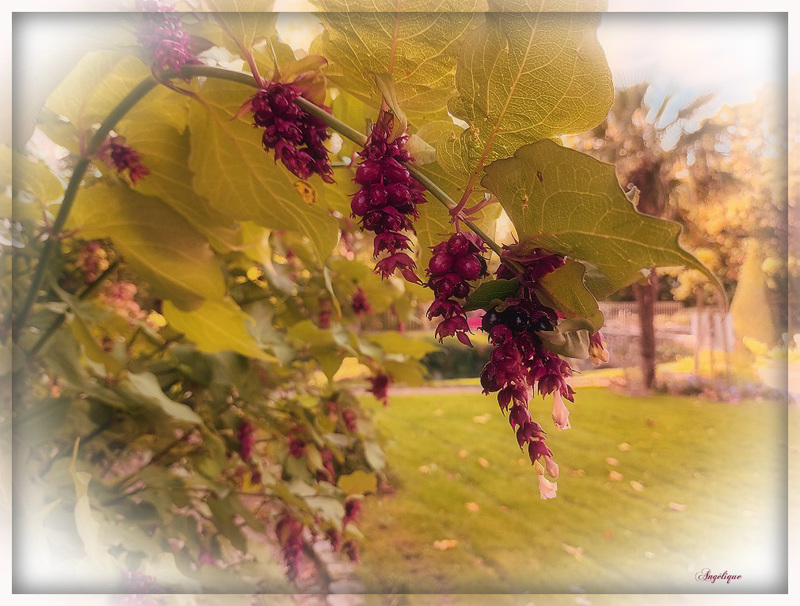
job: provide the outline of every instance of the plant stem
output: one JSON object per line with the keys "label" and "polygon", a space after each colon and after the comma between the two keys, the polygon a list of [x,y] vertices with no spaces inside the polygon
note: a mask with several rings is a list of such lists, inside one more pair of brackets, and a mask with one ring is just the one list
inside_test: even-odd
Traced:
{"label": "plant stem", "polygon": [[[355,143],[362,146],[366,143],[368,137],[333,116],[322,108],[302,97],[298,97],[295,102],[304,111],[324,122],[331,128]],[[222,68],[194,65],[184,65],[181,71],[181,76],[202,76],[223,79],[253,87],[257,86],[254,78],[249,74],[242,72],[235,72]],[[443,205],[451,212],[457,206],[454,200],[447,195],[443,190],[417,168],[413,166],[408,166],[409,172]],[[490,248],[499,255],[502,251],[501,247],[487,234],[471,220],[465,218],[463,221],[467,227],[483,239]]]}
{"label": "plant stem", "polygon": [[93,136],[76,165],[67,187],[58,213],[54,221],[38,262],[29,290],[20,310],[12,322],[12,341],[17,342],[20,331],[27,320],[44,280],[49,262],[58,241],[60,233],[66,222],[81,184],[83,176],[89,165],[91,156],[95,154],[117,122],[140,100],[158,85],[158,81],[151,76],[138,84],[107,116]]}

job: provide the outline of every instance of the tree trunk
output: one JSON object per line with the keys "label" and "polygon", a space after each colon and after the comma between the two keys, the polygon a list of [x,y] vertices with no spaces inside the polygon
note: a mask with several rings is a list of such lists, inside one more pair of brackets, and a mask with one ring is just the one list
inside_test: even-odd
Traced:
{"label": "tree trunk", "polygon": [[648,282],[641,284],[637,284],[634,289],[636,298],[640,325],[640,346],[641,368],[644,388],[650,390],[654,388],[656,375],[656,347],[654,317],[654,307],[657,291],[657,274],[655,268],[651,268]]}

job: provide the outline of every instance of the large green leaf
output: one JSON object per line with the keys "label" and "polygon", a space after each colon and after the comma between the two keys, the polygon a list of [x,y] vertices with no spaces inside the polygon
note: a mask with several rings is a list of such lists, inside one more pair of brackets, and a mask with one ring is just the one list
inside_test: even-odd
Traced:
{"label": "large green leaf", "polygon": [[194,191],[192,173],[188,167],[190,144],[188,132],[180,133],[167,123],[152,119],[136,123],[126,120],[121,126],[129,144],[139,152],[150,173],[136,184],[135,189],[143,194],[159,198],[180,214],[218,250],[225,252],[238,247],[240,240],[239,235],[230,220],[210,206],[209,202]]}
{"label": "large green leaf", "polygon": [[[611,76],[603,51],[595,36],[600,17],[596,14],[575,12],[510,14],[497,12],[487,14],[485,22],[469,36],[463,45],[456,74],[457,97],[448,104],[449,113],[469,124],[470,128],[458,140],[450,142],[451,154],[470,166],[472,172],[494,159],[510,156],[520,146],[542,139],[588,130],[604,119],[613,99]],[[581,10],[586,3],[570,0],[549,8]]]}
{"label": "large green leaf", "polygon": [[173,401],[164,394],[155,375],[148,372],[135,374],[131,372],[114,386],[114,390],[122,396],[128,402],[140,402],[160,408],[164,413],[177,420],[198,424],[202,423],[202,419],[187,405]]}
{"label": "large green leaf", "polygon": [[410,0],[403,3],[389,0],[315,0],[315,4],[325,11],[321,16],[326,29],[311,49],[330,60],[325,74],[337,86],[348,91],[376,109],[380,106],[381,96],[374,84],[373,74],[388,74],[392,76],[397,100],[412,121],[437,113],[444,114],[444,109],[454,90],[454,78],[457,56],[461,42],[481,17],[468,13],[483,4],[478,0],[444,0],[435,7],[438,12],[431,12],[431,4],[423,0]]}
{"label": "large green leaf", "polygon": [[322,206],[314,202],[314,198],[301,195],[310,185],[297,179],[282,164],[276,163],[273,154],[265,152],[261,143],[261,131],[253,128],[246,118],[233,119],[242,104],[253,94],[253,90],[239,84],[220,81],[207,81],[203,88],[202,102],[191,107],[189,122],[192,135],[192,148],[189,164],[195,175],[194,183],[197,193],[208,199],[215,210],[236,221],[249,220],[268,228],[295,231],[308,237],[321,263],[327,258],[336,242],[338,234],[337,222]]}
{"label": "large green leaf", "polygon": [[193,341],[199,350],[208,353],[214,353],[226,351],[234,351],[248,357],[271,361],[277,361],[274,357],[266,353],[248,331],[248,325],[254,325],[254,320],[229,298],[213,300],[206,300],[200,308],[189,312],[183,311],[168,302],[164,303],[164,315],[172,327]]}
{"label": "large green leaf", "polygon": [[116,186],[97,185],[81,191],[77,197],[68,222],[68,228],[78,230],[81,237],[89,239],[110,238],[126,260],[142,278],[149,282],[159,296],[173,301],[176,306],[186,309],[198,307],[206,298],[220,299],[226,290],[219,264],[209,244],[184,218],[158,199],[141,195],[122,185]]}
{"label": "large green leaf", "polygon": [[412,359],[418,360],[423,358],[427,354],[439,351],[440,347],[424,339],[411,337],[407,336],[395,331],[387,331],[381,333],[370,335],[365,338],[369,341],[378,345],[388,354],[407,356]]}
{"label": "large green leaf", "polygon": [[[268,38],[275,32],[275,26],[279,13],[272,13],[273,2],[269,0],[209,0],[209,4],[217,13],[213,16],[222,29],[237,45],[241,45],[246,50],[250,49],[258,42]],[[272,74],[262,74],[267,78]]]}
{"label": "large green leaf", "polygon": [[[66,117],[80,128],[87,128],[103,120],[118,103],[140,82],[151,75],[151,69],[135,56],[117,51],[96,51],[87,54],[62,82],[48,99],[46,105],[53,111]],[[179,129],[185,128],[187,98],[161,87],[147,94],[146,101],[136,111],[140,112],[140,119],[144,113],[159,116],[159,120],[164,121]]]}
{"label": "large green leaf", "polygon": [[563,313],[569,318],[583,318],[591,324],[593,332],[603,327],[604,317],[593,294],[588,290],[584,282],[586,268],[581,263],[568,259],[565,265],[542,278],[539,282],[536,290],[538,296],[543,303]]}
{"label": "large green leaf", "polygon": [[681,228],[679,224],[638,213],[618,183],[614,166],[601,162],[581,153],[547,140],[521,147],[511,158],[493,162],[486,170],[482,183],[500,201],[515,227],[521,241],[592,264],[603,276],[607,288],[613,292],[638,280],[642,269],[653,267],[682,266],[699,270],[713,282],[718,283],[714,275],[693,256],[679,246],[678,239]]}

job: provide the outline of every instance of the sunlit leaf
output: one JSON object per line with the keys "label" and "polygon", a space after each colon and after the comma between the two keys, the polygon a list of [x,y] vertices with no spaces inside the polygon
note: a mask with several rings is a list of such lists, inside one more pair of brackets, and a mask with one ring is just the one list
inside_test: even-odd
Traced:
{"label": "sunlit leaf", "polygon": [[602,328],[604,320],[596,299],[587,288],[584,282],[584,276],[587,270],[581,263],[568,259],[565,265],[542,278],[538,283],[536,291],[541,302],[571,318],[584,318],[590,323],[593,332]]}
{"label": "sunlit leaf", "polygon": [[471,292],[464,307],[468,311],[480,309],[488,310],[494,300],[504,300],[515,295],[519,287],[519,280],[515,278],[510,280],[502,279],[489,280],[480,285]]}
{"label": "sunlit leaf", "polygon": [[274,357],[266,353],[249,333],[248,326],[254,323],[252,318],[239,308],[234,301],[228,298],[206,300],[199,308],[189,312],[181,310],[169,302],[165,302],[163,310],[164,315],[173,328],[181,332],[195,344],[199,350],[209,353],[215,353],[225,351],[234,351],[248,357],[271,361],[275,361]]}
{"label": "sunlit leaf", "polygon": [[233,119],[239,108],[253,93],[252,89],[235,83],[208,81],[202,91],[203,104],[193,104],[190,114],[190,128],[192,135],[192,149],[189,161],[190,168],[195,174],[194,184],[198,193],[207,199],[215,210],[233,220],[241,221],[248,220],[268,228],[295,231],[309,238],[321,263],[330,253],[338,237],[337,222],[319,205],[308,205],[294,184],[299,180],[281,164],[276,162],[273,154],[265,152],[262,147],[260,130],[256,130],[245,118]]}
{"label": "sunlit leaf", "polygon": [[349,495],[360,494],[366,494],[375,492],[377,487],[377,478],[375,473],[357,470],[351,473],[339,476],[337,484],[339,488]]}
{"label": "sunlit leaf", "polygon": [[679,224],[637,213],[617,181],[614,167],[546,140],[520,148],[512,158],[494,162],[487,169],[482,184],[498,198],[511,219],[521,241],[580,260],[590,262],[605,278],[610,289],[617,290],[637,280],[642,269],[651,267],[684,266],[700,270],[716,284],[715,276],[693,256],[680,247],[677,240],[681,229]]}
{"label": "sunlit leaf", "polygon": [[325,11],[321,16],[326,29],[312,47],[312,51],[325,56],[330,62],[324,74],[337,86],[346,90],[376,109],[380,107],[381,96],[369,74],[389,74],[393,77],[397,100],[411,121],[443,111],[454,90],[454,77],[457,53],[461,42],[480,17],[468,13],[480,4],[477,0],[462,2],[451,0],[440,2],[436,9],[442,12],[432,13],[430,3],[420,0],[405,1],[398,11],[397,3],[387,0],[376,2],[345,0],[315,0],[315,4]]}
{"label": "sunlit leaf", "polygon": [[[487,14],[485,22],[470,35],[463,44],[456,74],[457,97],[448,104],[449,111],[471,127],[456,140],[450,142],[450,155],[469,165],[471,174],[493,159],[510,156],[521,146],[538,140],[587,130],[600,122],[606,115],[613,99],[611,76],[603,51],[594,34],[601,17],[592,13],[529,13],[511,14],[494,12]],[[562,5],[571,4],[580,11],[576,0]]]}
{"label": "sunlit leaf", "polygon": [[156,198],[143,196],[123,186],[98,185],[83,190],[77,197],[69,219],[68,228],[78,230],[81,237],[89,239],[110,238],[128,263],[148,282],[161,297],[172,300],[176,306],[187,309],[199,306],[205,298],[218,299],[224,295],[225,287],[219,265],[207,241],[180,215]]}
{"label": "sunlit leaf", "polygon": [[140,153],[143,163],[150,171],[148,175],[136,183],[135,190],[143,194],[159,198],[184,217],[195,229],[208,238],[215,249],[226,252],[237,247],[240,238],[231,220],[212,208],[208,201],[196,193],[193,186],[193,175],[188,168],[190,142],[188,133],[180,133],[168,124],[153,118],[136,122],[124,121],[119,129],[124,132],[128,144]]}

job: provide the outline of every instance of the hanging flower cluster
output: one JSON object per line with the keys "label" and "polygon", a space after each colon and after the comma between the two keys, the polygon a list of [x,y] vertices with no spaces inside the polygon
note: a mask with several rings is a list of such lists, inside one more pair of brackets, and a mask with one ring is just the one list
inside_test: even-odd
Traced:
{"label": "hanging flower cluster", "polygon": [[392,382],[392,377],[380,371],[369,378],[370,387],[366,390],[375,396],[375,398],[382,402],[385,407],[389,404],[388,393],[388,389]]}
{"label": "hanging flower cluster", "polygon": [[[252,113],[255,128],[265,128],[261,139],[265,150],[274,150],[276,161],[280,160],[288,170],[304,181],[316,173],[327,183],[334,183],[333,172],[324,142],[330,138],[326,124],[317,118],[303,111],[295,102],[302,93],[302,89],[299,85],[269,81],[241,107],[240,113],[248,111]],[[325,111],[330,112],[328,107],[320,105]]]}
{"label": "hanging flower cluster", "polygon": [[351,303],[353,311],[358,317],[372,312],[372,308],[367,298],[365,293],[361,287],[358,287],[352,299]]}
{"label": "hanging flower cluster", "polygon": [[284,561],[288,569],[288,575],[290,579],[295,579],[299,571],[303,555],[303,542],[302,535],[304,526],[288,513],[285,513],[278,521],[275,528],[276,535],[282,551]]}
{"label": "hanging flower cluster", "polygon": [[424,187],[413,178],[404,164],[414,160],[403,146],[408,137],[404,135],[388,141],[388,130],[380,118],[359,155],[362,159],[356,171],[354,182],[361,186],[351,201],[352,218],[359,217],[362,229],[375,233],[373,257],[377,259],[382,253],[389,253],[377,262],[375,272],[387,279],[398,270],[409,282],[422,283],[414,271],[417,267],[412,259],[405,251],[411,249],[411,239],[401,232],[414,232],[413,222],[418,216],[417,205],[425,202]]}
{"label": "hanging flower cluster", "polygon": [[237,437],[239,441],[240,449],[240,454],[243,461],[247,462],[252,455],[253,447],[255,443],[255,437],[252,424],[247,421],[242,421],[237,428]]}
{"label": "hanging flower cluster", "polygon": [[557,485],[544,478],[545,473],[555,479],[558,475],[558,468],[546,443],[546,434],[541,426],[532,420],[528,406],[535,388],[543,396],[553,393],[552,419],[559,429],[569,429],[568,412],[563,399],[573,401],[574,390],[566,382],[572,371],[568,363],[557,355],[546,350],[538,333],[554,330],[559,318],[556,312],[539,301],[534,291],[537,281],[564,264],[564,257],[539,249],[525,252],[518,246],[505,249],[498,278],[508,279],[517,276],[507,265],[511,259],[523,267],[517,296],[509,299],[487,311],[482,320],[482,329],[488,333],[493,350],[489,361],[482,370],[481,381],[485,393],[498,392],[498,402],[502,411],[508,413],[510,424],[515,431],[519,447],[527,450],[530,460],[536,467],[542,498],[554,498]]}
{"label": "hanging flower cluster", "polygon": [[129,178],[134,185],[141,179],[150,173],[149,169],[142,163],[140,155],[136,150],[126,144],[125,138],[120,136],[112,136],[107,138],[101,145],[96,154],[104,163],[110,167],[114,168],[121,174],[127,171]]}
{"label": "hanging flower cluster", "polygon": [[459,232],[454,234],[446,241],[432,247],[433,254],[429,262],[427,272],[430,277],[427,284],[434,292],[435,299],[428,309],[427,316],[430,321],[437,317],[443,318],[436,329],[436,336],[441,343],[446,336],[456,336],[459,341],[472,348],[472,344],[467,334],[470,330],[462,302],[470,295],[471,287],[470,282],[486,276],[487,266],[485,259],[480,255],[487,250],[482,240],[476,234]]}
{"label": "hanging flower cluster", "polygon": [[99,242],[94,241],[86,243],[78,252],[76,266],[82,273],[83,279],[85,284],[91,284],[95,282],[109,266],[108,255],[106,251]]}
{"label": "hanging flower cluster", "polygon": [[179,73],[183,65],[200,63],[191,49],[190,38],[183,28],[181,17],[173,13],[173,7],[158,0],[139,0],[138,5],[141,11],[145,11],[143,22],[138,35],[138,41],[150,54],[152,58],[152,68],[155,73],[160,73],[171,70]]}

